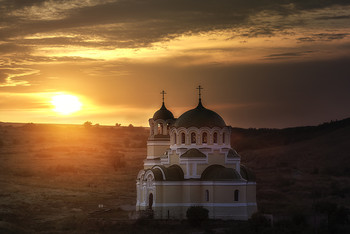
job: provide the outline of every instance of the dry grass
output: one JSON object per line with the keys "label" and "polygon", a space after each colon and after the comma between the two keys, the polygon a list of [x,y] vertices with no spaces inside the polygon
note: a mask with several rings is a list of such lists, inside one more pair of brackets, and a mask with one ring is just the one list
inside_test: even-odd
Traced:
{"label": "dry grass", "polygon": [[[0,199],[0,218],[3,222],[0,230],[27,230],[35,232],[68,232],[74,230],[88,231],[80,225],[88,222],[102,218],[107,214],[115,219],[128,219],[130,211],[125,211],[119,206],[135,207],[135,179],[146,153],[145,147],[134,149],[133,145],[139,146],[139,141],[133,139],[134,133],[127,129],[123,131],[119,129],[85,129],[78,126],[52,126],[48,128],[42,128],[35,126],[30,129],[15,127],[4,127],[0,128],[2,144],[0,148],[0,184],[1,188]],[[142,129],[137,130],[146,139],[148,132]],[[129,139],[130,148],[123,147],[125,138]],[[102,204],[103,208],[98,207]]]}
{"label": "dry grass", "polygon": [[[82,233],[113,232],[117,230],[128,233],[136,232],[138,227],[142,232],[146,232],[146,226],[128,223],[136,200],[135,181],[137,173],[142,167],[146,152],[146,141],[149,131],[139,128],[109,128],[103,127],[86,129],[81,126],[72,126],[29,125],[12,127],[0,126],[0,232],[26,233],[26,231],[38,233]],[[259,210],[266,213],[284,213],[299,210],[309,213],[315,201],[324,200],[330,201],[349,208],[350,177],[341,173],[350,167],[348,153],[350,151],[349,128],[333,132],[329,135],[297,142],[292,144],[241,151],[242,162],[253,170],[257,176],[257,197]],[[176,233],[182,225],[174,224],[172,233]],[[162,229],[152,228],[158,233],[162,233],[168,225],[163,225]]]}

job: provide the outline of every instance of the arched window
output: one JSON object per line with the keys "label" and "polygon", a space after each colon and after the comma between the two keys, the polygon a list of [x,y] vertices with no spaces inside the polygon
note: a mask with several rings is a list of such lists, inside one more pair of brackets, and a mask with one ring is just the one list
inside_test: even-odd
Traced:
{"label": "arched window", "polygon": [[215,144],[219,143],[218,142],[217,132],[214,132],[213,137],[213,143]]}
{"label": "arched window", "polygon": [[223,132],[222,139],[223,144],[225,144],[225,142],[226,134],[224,133]]}
{"label": "arched window", "polygon": [[176,133],[173,134],[174,140],[174,144],[177,144],[177,137]]}
{"label": "arched window", "polygon": [[185,144],[185,133],[182,133],[181,136],[181,144]]}
{"label": "arched window", "polygon": [[152,185],[152,178],[150,175],[147,179],[147,187],[151,187]]}
{"label": "arched window", "polygon": [[208,203],[209,199],[209,190],[205,190],[205,199]]}
{"label": "arched window", "polygon": [[191,144],[195,144],[196,142],[196,135],[193,131],[191,134]]}
{"label": "arched window", "polygon": [[205,131],[202,135],[202,143],[207,143],[207,134]]}
{"label": "arched window", "polygon": [[170,123],[167,123],[167,134],[169,134],[170,127]]}
{"label": "arched window", "polygon": [[149,202],[149,207],[147,207],[151,210],[152,210],[153,202],[153,195],[151,192],[149,195],[149,200],[148,204]]}
{"label": "arched window", "polygon": [[163,134],[163,125],[164,124],[160,123],[158,125],[158,134]]}
{"label": "arched window", "polygon": [[234,195],[234,201],[239,201],[239,190],[235,190]]}

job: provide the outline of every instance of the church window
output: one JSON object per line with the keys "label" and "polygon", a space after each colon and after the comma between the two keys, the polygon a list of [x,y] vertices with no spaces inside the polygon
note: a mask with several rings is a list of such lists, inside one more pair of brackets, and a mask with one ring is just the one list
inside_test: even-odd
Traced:
{"label": "church window", "polygon": [[195,144],[196,142],[196,135],[193,131],[191,134],[191,144]]}
{"label": "church window", "polygon": [[208,203],[209,199],[209,190],[205,190],[205,199]]}
{"label": "church window", "polygon": [[175,132],[173,136],[174,138],[174,144],[177,144],[177,136]]}
{"label": "church window", "polygon": [[164,124],[160,123],[158,125],[158,134],[163,134],[163,125]]}
{"label": "church window", "polygon": [[202,135],[202,143],[207,143],[207,134],[205,131]]}
{"label": "church window", "polygon": [[152,185],[152,178],[150,175],[147,179],[147,187],[151,187]]}
{"label": "church window", "polygon": [[234,201],[239,201],[239,190],[235,190],[234,195]]}
{"label": "church window", "polygon": [[217,133],[216,131],[213,135],[213,143],[216,144],[218,143],[218,140]]}
{"label": "church window", "polygon": [[223,144],[225,144],[225,142],[226,134],[224,133],[223,132],[222,139]]}
{"label": "church window", "polygon": [[169,134],[170,127],[170,123],[168,123],[167,126],[167,134]]}
{"label": "church window", "polygon": [[148,201],[149,205],[148,203],[149,207],[147,207],[151,210],[152,210],[153,202],[153,195],[151,192],[149,195],[149,203]]}
{"label": "church window", "polygon": [[185,133],[182,133],[181,136],[181,144],[185,144]]}

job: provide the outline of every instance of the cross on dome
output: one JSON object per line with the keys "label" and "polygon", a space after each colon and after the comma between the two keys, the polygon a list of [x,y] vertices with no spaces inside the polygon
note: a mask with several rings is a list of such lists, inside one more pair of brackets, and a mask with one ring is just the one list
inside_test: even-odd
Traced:
{"label": "cross on dome", "polygon": [[162,94],[162,100],[164,104],[164,98],[166,93],[163,89],[162,92],[159,94]]}
{"label": "cross on dome", "polygon": [[203,89],[200,84],[196,89],[198,89],[199,95],[199,100],[201,100],[201,89]]}

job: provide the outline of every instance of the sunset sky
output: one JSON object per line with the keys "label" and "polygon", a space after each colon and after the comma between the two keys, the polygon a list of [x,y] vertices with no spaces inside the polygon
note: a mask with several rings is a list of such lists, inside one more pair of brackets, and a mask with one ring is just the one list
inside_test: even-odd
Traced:
{"label": "sunset sky", "polygon": [[[202,96],[204,106],[217,112],[224,118],[227,124],[236,127],[286,127],[319,124],[323,122],[350,117],[350,0],[212,0],[5,0],[0,0],[0,122],[67,123],[83,124],[86,120],[103,125],[119,123],[125,125],[148,126],[148,120],[161,105],[161,90],[166,90],[166,106],[177,118],[185,111],[195,107],[198,101],[196,86],[203,86]],[[61,93],[76,96],[82,104],[81,109],[71,114],[56,113],[51,98]]]}

